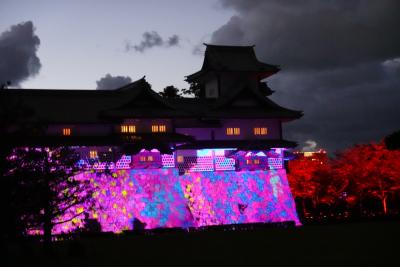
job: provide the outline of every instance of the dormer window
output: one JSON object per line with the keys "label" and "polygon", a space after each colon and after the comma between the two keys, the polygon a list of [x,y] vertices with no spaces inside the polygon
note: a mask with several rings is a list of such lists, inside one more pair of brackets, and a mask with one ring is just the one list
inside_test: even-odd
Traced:
{"label": "dormer window", "polygon": [[267,135],[268,133],[268,128],[266,127],[255,127],[254,130],[254,135]]}
{"label": "dormer window", "polygon": [[134,125],[121,125],[121,133],[135,133],[136,131],[136,126]]}
{"label": "dormer window", "polygon": [[151,131],[154,133],[161,132],[166,132],[166,125],[152,125]]}
{"label": "dormer window", "polygon": [[240,135],[240,128],[236,127],[230,127],[226,128],[226,135]]}
{"label": "dormer window", "polygon": [[63,128],[62,132],[63,134],[63,136],[70,136],[71,134],[71,128]]}

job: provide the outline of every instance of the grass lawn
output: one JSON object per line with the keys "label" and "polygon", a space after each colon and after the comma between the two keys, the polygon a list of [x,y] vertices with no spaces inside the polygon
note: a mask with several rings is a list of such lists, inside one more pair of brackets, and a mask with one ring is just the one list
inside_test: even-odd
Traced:
{"label": "grass lawn", "polygon": [[205,265],[214,264],[226,266],[235,264],[244,265],[254,263],[264,266],[375,266],[400,266],[400,221],[387,221],[385,222],[371,222],[306,226],[295,228],[271,228],[251,230],[231,231],[210,231],[190,233],[163,233],[155,235],[115,235],[96,237],[85,237],[72,241],[55,242],[54,256],[46,257],[42,252],[41,244],[35,244],[27,245],[25,249],[10,245],[9,260],[10,266],[137,266],[174,264],[188,266],[198,263]]}

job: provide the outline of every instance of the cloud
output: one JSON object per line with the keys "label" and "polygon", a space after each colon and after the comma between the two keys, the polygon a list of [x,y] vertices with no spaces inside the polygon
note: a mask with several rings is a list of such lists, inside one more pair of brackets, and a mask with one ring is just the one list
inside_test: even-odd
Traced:
{"label": "cloud", "polygon": [[132,82],[131,78],[129,76],[123,77],[125,76],[111,76],[110,74],[106,74],[105,76],[96,81],[97,87],[96,89],[101,90],[111,90],[119,88]]}
{"label": "cloud", "polygon": [[312,152],[316,151],[317,144],[318,143],[313,140],[307,140],[304,142],[305,146],[303,146],[302,151],[305,152]]}
{"label": "cloud", "polygon": [[282,71],[268,79],[269,86],[276,91],[270,98],[284,106],[305,111],[304,118],[283,125],[285,138],[302,143],[311,139],[330,152],[342,149],[353,144],[382,139],[386,135],[400,128],[398,121],[400,92],[400,37],[398,33],[400,1],[392,0],[375,1],[371,0],[363,1],[350,0],[346,1],[321,1],[307,0],[299,1],[257,0],[253,1],[237,0],[221,0],[222,6],[237,11],[233,17],[212,34],[212,43],[230,45],[244,45],[255,44],[257,55],[261,61],[281,65]]}
{"label": "cloud", "polygon": [[142,53],[149,49],[156,47],[171,47],[178,46],[180,42],[180,38],[179,36],[175,34],[171,36],[166,40],[165,40],[160,36],[158,32],[154,31],[150,31],[152,32],[145,32],[142,34],[143,40],[138,44],[132,45],[130,41],[127,41],[125,45],[125,51],[127,52],[132,50],[132,49],[138,52]]}
{"label": "cloud", "polygon": [[327,68],[352,66],[371,61],[379,62],[399,56],[400,44],[400,34],[398,34],[400,19],[398,12],[400,8],[400,1],[394,0],[384,0],[380,1],[370,0],[360,1],[356,0],[340,1],[318,1],[314,0],[292,1],[268,0],[263,1],[229,0],[221,0],[223,6],[227,8],[233,8],[238,14],[234,16],[224,25],[214,32],[212,39],[213,43],[230,44],[245,44],[254,43],[258,46],[257,51],[261,58],[268,58],[270,62],[277,63],[292,68],[318,70],[322,68]]}
{"label": "cloud", "polygon": [[1,33],[0,38],[0,84],[4,83],[8,81],[12,82],[12,86],[19,86],[21,82],[25,81],[25,80],[38,74],[41,67],[41,62],[37,55],[37,50],[40,44],[40,38],[34,33],[35,29],[33,24],[30,20],[13,26],[7,31]]}
{"label": "cloud", "polygon": [[168,47],[173,46],[177,46],[179,44],[180,38],[179,36],[175,34],[176,35],[172,35],[171,38],[170,36],[166,42],[166,44]]}

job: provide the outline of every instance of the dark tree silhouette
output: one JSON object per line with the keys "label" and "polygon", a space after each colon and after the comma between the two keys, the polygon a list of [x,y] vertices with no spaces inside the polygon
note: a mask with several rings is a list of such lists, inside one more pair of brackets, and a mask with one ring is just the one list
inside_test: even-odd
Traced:
{"label": "dark tree silhouette", "polygon": [[12,206],[12,200],[14,199],[13,192],[18,191],[17,186],[12,179],[4,176],[9,167],[9,162],[7,161],[7,157],[12,151],[15,145],[12,140],[15,140],[14,136],[24,133],[31,132],[34,127],[30,121],[32,112],[29,108],[24,105],[20,99],[16,98],[4,97],[4,95],[8,93],[7,86],[2,86],[0,93],[0,175],[1,181],[0,200],[3,206],[2,211],[3,218],[1,221],[2,228],[8,231],[2,231],[1,236],[3,240],[15,239],[22,234],[21,222],[19,219],[19,210],[20,206]]}
{"label": "dark tree silhouette", "polygon": [[0,84],[0,89],[7,89],[11,84],[10,80],[9,82],[8,80],[7,82]]}
{"label": "dark tree silhouette", "polygon": [[181,97],[180,90],[172,85],[165,87],[162,92],[159,92],[160,95],[165,98],[179,98]]}
{"label": "dark tree silhouette", "polygon": [[204,85],[197,82],[191,82],[190,85],[189,89],[182,89],[182,93],[185,95],[187,95],[192,96],[196,98],[200,98],[204,93]]}
{"label": "dark tree silhouette", "polygon": [[399,130],[385,137],[384,141],[387,148],[390,150],[400,149],[400,130]]}
{"label": "dark tree silhouette", "polygon": [[69,221],[80,215],[84,212],[75,212],[74,207],[83,203],[87,203],[91,201],[91,192],[88,181],[79,181],[74,177],[80,170],[77,166],[78,155],[71,149],[67,147],[60,147],[56,148],[18,148],[13,150],[12,154],[8,157],[9,165],[9,170],[5,175],[15,183],[17,191],[13,192],[13,198],[12,205],[17,206],[21,214],[18,214],[24,227],[24,233],[34,230],[42,230],[45,243],[50,244],[52,236],[52,230],[55,225]]}

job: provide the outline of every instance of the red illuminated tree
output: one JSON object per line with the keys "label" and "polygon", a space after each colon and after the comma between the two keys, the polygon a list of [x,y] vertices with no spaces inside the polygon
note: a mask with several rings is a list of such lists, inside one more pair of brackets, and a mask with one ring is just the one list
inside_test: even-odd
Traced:
{"label": "red illuminated tree", "polygon": [[324,151],[309,155],[303,154],[305,155],[298,154],[299,157],[289,163],[289,167],[290,171],[288,176],[290,187],[295,198],[300,199],[304,215],[307,213],[306,204],[307,202],[311,202],[314,210],[315,211],[321,207],[322,205],[331,209],[341,202],[344,190],[348,187],[348,181],[342,177],[334,175],[334,170],[330,161]]}
{"label": "red illuminated tree", "polygon": [[339,155],[335,163],[335,168],[336,176],[349,181],[348,191],[358,196],[360,202],[365,197],[375,198],[380,200],[384,214],[388,213],[387,201],[389,196],[400,189],[400,151],[391,151],[387,149],[383,143],[378,144],[368,144],[355,146],[345,151]]}

